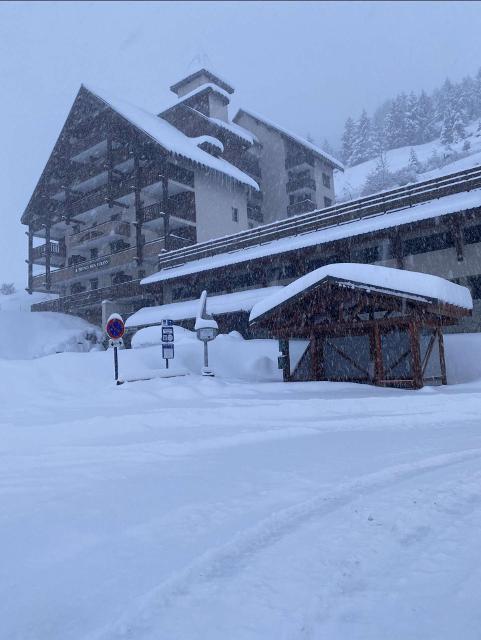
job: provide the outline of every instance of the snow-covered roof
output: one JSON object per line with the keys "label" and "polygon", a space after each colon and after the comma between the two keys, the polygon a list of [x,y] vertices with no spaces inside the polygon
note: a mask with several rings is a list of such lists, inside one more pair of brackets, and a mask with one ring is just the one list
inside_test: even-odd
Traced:
{"label": "snow-covered roof", "polygon": [[[128,328],[160,324],[163,319],[182,320],[196,318],[199,310],[199,299],[166,304],[161,306],[142,308],[127,319],[126,324]],[[228,313],[243,311],[250,311],[254,305],[262,299],[283,288],[278,286],[255,289],[251,289],[239,292],[208,297],[207,304],[207,309],[210,314],[218,315]]]}
{"label": "snow-covered roof", "polygon": [[253,133],[237,124],[232,122],[227,122],[218,118],[213,117],[203,116],[205,117],[216,125],[228,130],[229,131],[251,143],[258,142],[257,137]]}
{"label": "snow-covered roof", "polygon": [[195,142],[197,146],[199,146],[206,143],[218,148],[222,153],[224,150],[224,146],[221,141],[216,138],[212,136],[206,135],[202,135],[191,139]]}
{"label": "snow-covered roof", "polygon": [[239,116],[243,113],[271,128],[276,130],[283,135],[308,149],[319,157],[328,162],[338,169],[344,172],[344,166],[339,161],[319,147],[298,135],[278,125],[266,118],[257,114],[253,111],[241,108],[233,119],[235,122]]}
{"label": "snow-covered roof", "polygon": [[434,300],[468,310],[473,308],[472,298],[468,288],[452,283],[445,279],[433,275],[374,265],[351,263],[338,263],[321,267],[305,275],[260,301],[252,309],[249,318],[251,322],[264,315],[292,298],[315,287],[328,278],[334,279],[354,288],[361,288],[419,300],[427,302]]}
{"label": "snow-covered roof", "polygon": [[125,101],[108,96],[104,93],[85,85],[82,86],[133,125],[142,131],[172,154],[176,154],[226,175],[259,191],[259,185],[249,176],[222,158],[216,158],[198,147],[195,141],[185,135],[179,130],[165,120],[143,109],[133,105]]}
{"label": "snow-covered roof", "polygon": [[218,74],[211,71],[203,66],[199,66],[199,68],[194,71],[188,76],[177,82],[173,84],[170,88],[174,93],[180,88],[186,84],[189,83],[196,78],[203,75],[205,76],[214,83],[222,88],[229,93],[234,93],[234,88],[224,79]]}
{"label": "snow-covered roof", "polygon": [[221,88],[217,85],[212,83],[205,83],[194,89],[188,93],[179,97],[177,102],[183,102],[193,97],[198,94],[208,90],[216,92],[221,95],[229,101],[230,101],[230,97],[227,91]]}
{"label": "snow-covered roof", "polygon": [[169,280],[194,273],[210,270],[299,249],[331,242],[348,237],[370,233],[381,230],[432,218],[440,217],[451,213],[481,206],[481,188],[470,192],[464,192],[447,196],[393,212],[389,212],[355,221],[342,224],[336,224],[320,230],[291,236],[245,248],[191,261],[181,265],[164,269],[143,279],[140,284],[148,284],[153,282]]}

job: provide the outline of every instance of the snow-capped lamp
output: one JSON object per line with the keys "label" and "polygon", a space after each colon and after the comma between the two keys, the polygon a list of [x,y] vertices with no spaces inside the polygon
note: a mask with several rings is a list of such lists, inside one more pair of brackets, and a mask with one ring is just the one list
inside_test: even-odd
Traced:
{"label": "snow-capped lamp", "polygon": [[195,324],[195,329],[197,338],[204,343],[204,365],[201,370],[201,374],[204,376],[215,376],[214,372],[209,368],[208,361],[208,342],[214,340],[218,334],[218,325],[211,315],[207,314],[207,292],[205,289],[200,296],[199,305],[199,310]]}

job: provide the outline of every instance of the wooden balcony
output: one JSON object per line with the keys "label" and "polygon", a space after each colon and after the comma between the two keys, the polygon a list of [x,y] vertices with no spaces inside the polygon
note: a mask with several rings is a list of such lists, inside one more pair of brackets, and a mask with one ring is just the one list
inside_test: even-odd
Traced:
{"label": "wooden balcony", "polygon": [[141,299],[147,296],[145,288],[140,286],[140,280],[136,279],[128,282],[97,289],[82,292],[39,303],[32,305],[32,311],[48,311],[61,312],[65,313],[78,311],[80,309],[100,306],[103,300],[107,299],[128,301],[130,300]]}
{"label": "wooden balcony", "polygon": [[288,194],[297,190],[308,189],[306,190],[316,191],[316,184],[314,179],[310,175],[306,175],[290,179],[286,184],[286,190]]}
{"label": "wooden balcony", "polygon": [[[56,267],[63,266],[65,262],[66,256],[65,245],[53,242],[49,242],[50,260],[50,264]],[[46,243],[33,248],[31,256],[31,262],[34,264],[45,265],[48,245]]]}
{"label": "wooden balcony", "polygon": [[290,154],[286,156],[285,163],[285,167],[287,170],[291,169],[295,167],[300,167],[304,165],[314,167],[315,162],[314,160],[314,156],[306,153],[300,153],[298,154]]}
{"label": "wooden balcony", "polygon": [[142,211],[143,226],[161,232],[163,231],[163,224],[164,214],[168,213],[171,218],[174,217],[177,223],[173,226],[179,226],[179,223],[195,224],[196,219],[195,200],[194,192],[183,192],[170,197],[167,202],[167,207],[163,206],[160,202],[144,207]]}
{"label": "wooden balcony", "polygon": [[132,230],[130,222],[120,221],[108,221],[103,223],[93,226],[73,234],[69,238],[69,244],[72,249],[77,248],[85,249],[91,247],[98,246],[114,240],[129,238]]}
{"label": "wooden balcony", "polygon": [[313,201],[309,199],[304,200],[287,206],[287,212],[288,216],[290,216],[309,212],[315,210],[317,205]]}

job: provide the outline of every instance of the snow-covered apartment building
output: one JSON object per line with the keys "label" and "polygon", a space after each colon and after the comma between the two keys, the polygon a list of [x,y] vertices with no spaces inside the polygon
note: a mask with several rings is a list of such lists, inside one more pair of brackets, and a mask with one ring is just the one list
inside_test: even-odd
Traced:
{"label": "snow-covered apartment building", "polygon": [[49,306],[99,320],[101,301],[107,298],[118,302],[125,309],[133,310],[146,303],[146,290],[140,286],[141,280],[158,271],[159,255],[309,211],[331,206],[334,201],[333,170],[343,168],[336,160],[308,141],[245,109],[241,109],[233,119],[229,118],[228,106],[235,88],[206,69],[201,69],[171,86],[178,99],[173,105],[156,115],[83,85],[77,95],[62,130],[22,217],[22,223],[28,226],[28,290],[57,293],[60,301]]}

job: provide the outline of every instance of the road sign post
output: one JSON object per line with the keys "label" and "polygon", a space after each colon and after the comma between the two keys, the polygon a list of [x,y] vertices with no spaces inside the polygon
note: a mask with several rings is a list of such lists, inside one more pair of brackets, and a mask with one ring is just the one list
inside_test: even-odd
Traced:
{"label": "road sign post", "polygon": [[162,344],[162,357],[165,361],[166,367],[167,370],[169,367],[169,360],[174,358],[174,339],[175,341],[173,321],[168,319],[166,320],[162,320],[162,334],[161,338]]}
{"label": "road sign post", "polygon": [[113,313],[108,318],[105,329],[107,334],[109,337],[109,346],[113,347],[114,355],[114,371],[115,381],[118,386],[124,381],[119,380],[118,369],[118,347],[123,345],[122,338],[125,332],[125,325],[121,316],[117,313]]}

